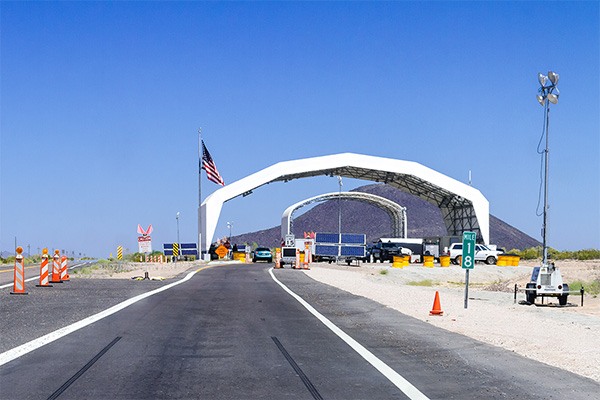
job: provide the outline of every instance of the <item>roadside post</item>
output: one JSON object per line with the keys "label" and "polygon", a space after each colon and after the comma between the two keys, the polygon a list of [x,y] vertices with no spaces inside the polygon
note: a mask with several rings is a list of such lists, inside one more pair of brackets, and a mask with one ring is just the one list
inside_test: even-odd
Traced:
{"label": "roadside post", "polygon": [[60,250],[56,249],[53,256],[52,273],[52,275],[50,283],[62,283],[60,272],[61,265],[60,264]]}
{"label": "roadside post", "polygon": [[49,259],[48,250],[49,249],[45,248],[41,251],[43,252],[42,257],[42,259],[40,267],[40,271],[39,284],[35,286],[37,287],[52,287],[54,286],[49,284],[49,269],[48,265]]}
{"label": "roadside post", "polygon": [[464,270],[465,268],[465,289],[464,308],[467,309],[468,307],[468,295],[469,275],[469,271],[474,268],[474,259],[475,249],[476,233],[467,231],[463,233],[463,235],[461,265]]}
{"label": "roadside post", "polygon": [[70,281],[70,277],[68,273],[68,257],[64,254],[61,258],[60,279],[62,281]]}
{"label": "roadside post", "polygon": [[16,249],[15,263],[14,268],[14,276],[13,291],[10,292],[11,295],[25,295],[29,294],[25,291],[24,262],[24,258],[22,254],[23,249],[20,245]]}

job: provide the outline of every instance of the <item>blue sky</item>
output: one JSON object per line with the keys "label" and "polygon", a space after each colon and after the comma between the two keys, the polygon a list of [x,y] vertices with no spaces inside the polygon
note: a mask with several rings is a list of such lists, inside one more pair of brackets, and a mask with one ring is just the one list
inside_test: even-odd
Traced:
{"label": "blue sky", "polygon": [[[541,217],[536,216],[541,161],[536,151],[543,124],[543,108],[536,102],[538,72],[559,72],[560,102],[551,108],[549,245],[559,249],[600,248],[600,53],[599,2],[273,2],[1,2],[0,249],[13,251],[15,235],[23,246],[59,248],[106,258],[119,244],[133,251],[137,246],[137,224],[154,226],[153,247],[176,240],[176,212],[180,212],[180,241],[195,241],[197,229],[198,184],[197,129],[202,126],[204,140],[227,184],[280,161],[345,152],[351,152],[416,161],[465,183],[471,169],[474,185],[489,199],[492,214],[540,240]],[[227,235],[227,221],[233,221],[233,234],[279,225],[282,211],[291,204],[314,195],[337,190],[337,179],[324,177],[269,185],[225,204],[216,234]],[[203,198],[219,187],[203,178]],[[344,190],[370,183],[346,180]]]}

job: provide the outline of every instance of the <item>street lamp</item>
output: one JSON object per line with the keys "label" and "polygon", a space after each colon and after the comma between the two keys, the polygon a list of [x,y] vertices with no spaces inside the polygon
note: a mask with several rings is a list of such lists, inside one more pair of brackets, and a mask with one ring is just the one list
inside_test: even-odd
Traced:
{"label": "street lamp", "polygon": [[342,177],[337,175],[339,187],[338,204],[338,232],[340,236],[341,234],[341,193],[343,184],[342,181]]}
{"label": "street lamp", "polygon": [[227,226],[229,230],[229,240],[231,243],[232,230],[233,222],[227,222]]}
{"label": "street lamp", "polygon": [[542,234],[543,242],[542,267],[546,267],[548,260],[547,229],[548,199],[548,180],[549,158],[549,142],[548,135],[550,103],[557,104],[560,93],[557,86],[559,75],[553,71],[549,71],[547,76],[540,73],[538,75],[538,80],[540,84],[537,97],[538,102],[544,107],[544,117],[545,149],[543,153],[544,157],[544,198]]}
{"label": "street lamp", "polygon": [[[178,212],[176,213],[177,229],[177,243],[179,247],[180,245],[179,228],[179,220],[180,212]],[[178,251],[177,259],[179,259],[179,253]]]}
{"label": "street lamp", "polygon": [[[337,176],[338,180],[339,187],[338,204],[338,243],[341,244],[341,225],[342,215],[341,194],[343,184],[342,181],[342,177],[339,175]],[[338,257],[336,261],[339,261],[340,246],[338,246]]]}

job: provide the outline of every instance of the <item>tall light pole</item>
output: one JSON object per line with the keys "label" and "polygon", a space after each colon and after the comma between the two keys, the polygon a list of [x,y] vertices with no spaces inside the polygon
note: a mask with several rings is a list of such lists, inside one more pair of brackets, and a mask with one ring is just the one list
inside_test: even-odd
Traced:
{"label": "tall light pole", "polygon": [[546,267],[548,264],[547,224],[548,220],[548,184],[549,162],[549,136],[548,132],[549,122],[549,114],[550,112],[549,103],[558,104],[559,91],[557,85],[559,79],[559,75],[553,71],[549,71],[547,76],[540,73],[538,75],[538,80],[540,84],[537,97],[538,102],[544,107],[544,115],[545,149],[543,153],[544,157],[544,191],[543,222],[542,230],[543,242],[542,267]]}
{"label": "tall light pole", "polygon": [[338,244],[339,242],[338,249],[338,256],[336,260],[337,261],[339,261],[341,241],[341,224],[342,218],[341,214],[342,210],[341,201],[341,192],[343,183],[342,182],[342,177],[339,175],[337,176],[338,180],[339,187],[338,204]]}
{"label": "tall light pole", "polygon": [[233,222],[227,222],[227,226],[229,230],[229,240],[231,243],[232,230]]}
{"label": "tall light pole", "polygon": [[341,202],[341,193],[343,184],[342,182],[342,178],[341,176],[337,176],[339,185],[338,208],[338,233],[340,236],[338,239],[341,241],[341,218],[342,220],[341,213],[342,209]]}
{"label": "tall light pole", "polygon": [[[180,212],[178,212],[176,213],[177,229],[177,243],[179,247],[180,245],[179,226],[179,222]],[[179,254],[178,252],[177,258],[179,259]],[[180,249],[179,251],[181,251]]]}

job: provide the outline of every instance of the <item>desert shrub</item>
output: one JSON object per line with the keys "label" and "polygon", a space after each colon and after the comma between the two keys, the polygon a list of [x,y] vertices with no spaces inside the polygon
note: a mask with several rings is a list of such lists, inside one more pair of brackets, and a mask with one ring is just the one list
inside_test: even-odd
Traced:
{"label": "desert shrub", "polygon": [[532,260],[536,259],[541,258],[541,247],[534,247],[526,249],[523,250],[513,249],[508,252],[510,254],[514,254],[519,255],[521,259],[526,260]]}
{"label": "desert shrub", "polygon": [[[600,250],[596,249],[586,249],[574,251],[560,251],[552,248],[548,248],[548,258],[551,260],[593,260],[600,259]],[[528,260],[541,259],[542,255],[542,248],[538,246],[522,250],[514,249],[510,250],[509,253],[519,255],[524,260]]]}
{"label": "desert shrub", "polygon": [[577,291],[584,287],[585,292],[593,296],[597,296],[600,292],[600,280],[595,280],[588,282],[577,280],[569,283],[569,290],[573,291]]}
{"label": "desert shrub", "polygon": [[430,279],[424,279],[426,280],[416,281],[411,281],[407,283],[408,285],[415,286],[424,286],[429,287],[433,286],[433,281]]}

